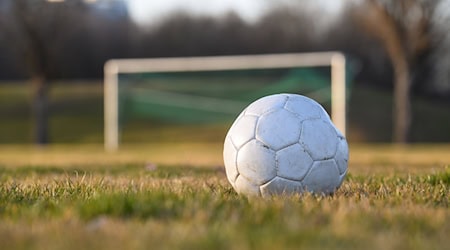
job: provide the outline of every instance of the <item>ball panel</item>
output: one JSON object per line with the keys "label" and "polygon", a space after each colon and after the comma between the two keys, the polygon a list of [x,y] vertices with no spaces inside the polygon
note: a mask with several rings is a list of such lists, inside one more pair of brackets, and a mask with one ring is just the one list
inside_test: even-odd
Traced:
{"label": "ball panel", "polygon": [[255,137],[259,140],[265,144],[270,146],[270,148],[274,150],[278,150],[287,146],[295,143],[299,140],[301,129],[301,121],[293,114],[283,109],[279,109],[261,116],[257,123]]}
{"label": "ball panel", "polygon": [[307,120],[303,122],[302,130],[301,133],[300,142],[311,156],[315,160],[324,160],[333,158],[336,152],[337,144],[337,136],[336,132],[334,128],[330,123],[320,119],[318,120]]}
{"label": "ball panel", "polygon": [[339,172],[341,175],[345,173],[347,171],[348,165],[349,154],[348,153],[348,145],[346,139],[344,138],[339,137],[338,140],[338,144],[336,154],[334,158],[337,164]]}
{"label": "ball panel", "polygon": [[227,136],[225,140],[224,147],[223,155],[225,168],[227,177],[230,183],[234,183],[239,173],[238,174],[236,162],[237,158],[237,151],[231,140],[229,136]]}
{"label": "ball panel", "polygon": [[323,161],[316,161],[311,168],[310,172],[306,175],[302,182],[306,190],[313,193],[322,194],[330,194],[334,192],[338,188],[340,184],[340,176],[336,164],[335,160],[327,160]]}
{"label": "ball panel", "polygon": [[250,104],[246,110],[245,114],[249,115],[253,115],[260,116],[264,114],[273,110],[280,109],[284,106],[288,98],[286,95],[282,95],[278,94],[279,95],[272,95],[261,98]]}
{"label": "ball panel", "polygon": [[301,193],[303,191],[303,187],[301,183],[301,182],[289,180],[279,177],[275,177],[274,179],[265,184],[260,187],[261,195],[266,198],[266,197],[270,197],[274,195],[292,195],[297,193]]}
{"label": "ball panel", "polygon": [[321,113],[321,118],[324,120],[331,122],[331,118],[329,113],[327,112],[323,106],[319,104],[319,106],[322,112]]}
{"label": "ball panel", "polygon": [[229,133],[228,133],[237,149],[239,149],[243,145],[251,140],[255,137],[255,130],[258,118],[259,117],[253,116],[249,116],[245,115],[240,118],[230,129]]}
{"label": "ball panel", "polygon": [[257,185],[251,182],[246,178],[241,175],[239,175],[236,180],[235,185],[234,187],[237,192],[237,193],[249,196],[260,196],[260,190],[259,185]]}
{"label": "ball panel", "polygon": [[339,176],[339,185],[340,187],[345,178],[347,173],[347,171],[344,172],[344,173]]}
{"label": "ball panel", "polygon": [[233,123],[230,127],[230,128],[234,126],[235,126],[236,123],[245,115],[246,109],[244,109],[238,116],[234,121]]}
{"label": "ball panel", "polygon": [[272,179],[276,176],[275,161],[275,152],[267,147],[267,146],[256,140],[252,140],[246,144],[238,151],[237,158],[237,168],[239,173],[248,179],[253,181],[255,184],[260,185],[267,182]]}
{"label": "ball panel", "polygon": [[301,181],[307,173],[312,165],[313,164],[313,160],[306,151],[299,143],[293,145],[276,152],[277,172],[277,176],[283,177],[287,179]]}
{"label": "ball panel", "polygon": [[344,139],[345,139],[345,137],[339,129],[335,127],[333,123],[331,123],[334,127],[337,135],[338,135],[339,138]]}
{"label": "ball panel", "polygon": [[325,113],[319,104],[313,100],[307,97],[299,95],[289,94],[291,95],[288,95],[289,98],[286,103],[284,107],[285,109],[294,113],[299,116],[302,120],[313,119],[319,119],[328,115]]}

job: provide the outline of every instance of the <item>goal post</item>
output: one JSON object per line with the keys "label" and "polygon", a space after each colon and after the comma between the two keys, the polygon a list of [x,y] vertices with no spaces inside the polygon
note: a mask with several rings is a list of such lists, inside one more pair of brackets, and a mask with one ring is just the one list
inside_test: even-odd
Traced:
{"label": "goal post", "polygon": [[116,151],[119,147],[119,74],[144,73],[185,72],[194,72],[199,71],[204,72],[213,71],[267,69],[298,67],[331,67],[331,118],[340,131],[345,135],[346,131],[346,63],[345,56],[339,52],[314,52],[312,53],[296,53],[276,54],[221,56],[193,57],[159,58],[145,59],[114,59],[106,62],[104,68],[104,146],[107,151]]}

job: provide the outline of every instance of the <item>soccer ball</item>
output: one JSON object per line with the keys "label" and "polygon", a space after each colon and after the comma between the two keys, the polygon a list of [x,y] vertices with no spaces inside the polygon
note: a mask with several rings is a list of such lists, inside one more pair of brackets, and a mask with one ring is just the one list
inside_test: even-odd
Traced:
{"label": "soccer ball", "polygon": [[307,97],[294,94],[276,94],[261,98],[248,106],[233,123],[226,136],[223,154],[227,178],[235,190],[241,195],[269,197],[276,195],[289,195],[306,192],[318,194],[331,194],[339,188],[347,172],[348,163],[348,146],[345,138],[331,121],[328,115],[321,105]]}

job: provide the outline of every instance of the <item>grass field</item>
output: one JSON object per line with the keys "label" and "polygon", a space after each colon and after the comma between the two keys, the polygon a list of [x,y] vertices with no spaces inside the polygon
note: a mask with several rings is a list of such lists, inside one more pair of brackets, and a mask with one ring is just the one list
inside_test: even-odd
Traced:
{"label": "grass field", "polygon": [[46,148],[36,148],[29,146],[0,146],[0,249],[448,249],[450,230],[449,189],[450,185],[450,146],[430,145],[399,147],[388,145],[350,145],[349,176],[334,196],[318,197],[308,195],[267,199],[247,199],[236,194],[228,183],[222,165],[220,144],[215,143],[127,145],[118,154],[106,154],[99,145],[57,145]]}

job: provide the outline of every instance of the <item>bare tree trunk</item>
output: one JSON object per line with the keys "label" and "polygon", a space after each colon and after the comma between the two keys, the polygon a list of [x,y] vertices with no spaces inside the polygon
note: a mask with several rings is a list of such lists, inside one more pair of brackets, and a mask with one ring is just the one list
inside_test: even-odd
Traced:
{"label": "bare tree trunk", "polygon": [[409,139],[412,116],[411,111],[410,90],[411,82],[408,66],[406,62],[402,63],[397,62],[394,66],[395,75],[394,98],[393,123],[394,128],[393,129],[393,138],[394,142],[403,144],[408,143],[410,139]]}
{"label": "bare tree trunk", "polygon": [[402,33],[400,28],[393,18],[385,9],[374,0],[366,2],[367,11],[363,13],[355,12],[356,19],[368,33],[374,35],[384,46],[392,64],[394,72],[394,94],[393,117],[393,142],[403,144],[408,143],[411,124],[411,113],[410,90],[411,83],[410,74],[410,69],[408,61],[408,52],[403,43]]}
{"label": "bare tree trunk", "polygon": [[39,76],[33,76],[32,79],[32,87],[33,91],[32,95],[32,114],[34,126],[34,140],[37,145],[45,145],[49,143],[48,126],[49,109],[48,100],[48,88],[45,77]]}

